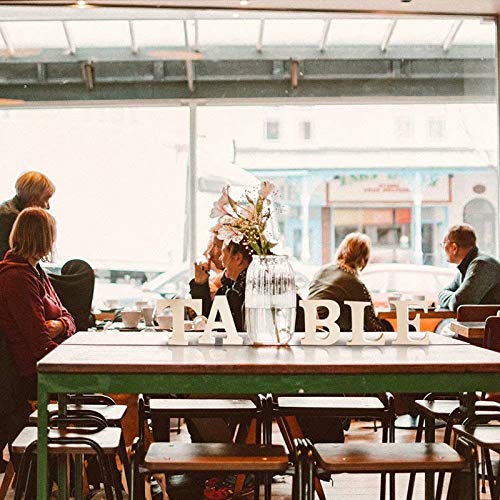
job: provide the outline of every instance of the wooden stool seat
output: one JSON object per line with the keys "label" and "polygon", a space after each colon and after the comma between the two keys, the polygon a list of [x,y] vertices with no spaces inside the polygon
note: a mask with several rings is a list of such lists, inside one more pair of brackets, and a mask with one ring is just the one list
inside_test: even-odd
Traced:
{"label": "wooden stool seat", "polygon": [[471,427],[460,425],[456,425],[452,427],[456,433],[472,441],[477,445],[488,448],[500,453],[500,425],[479,425]]}
{"label": "wooden stool seat", "polygon": [[167,413],[172,417],[182,417],[199,416],[213,417],[215,413],[218,415],[233,415],[236,413],[256,412],[256,406],[250,399],[183,399],[179,398],[161,399],[150,398],[149,404],[151,414],[158,413]]}
{"label": "wooden stool seat", "polygon": [[441,399],[437,399],[435,400],[416,400],[415,403],[419,411],[425,415],[434,417],[434,418],[443,420],[447,420],[452,412],[460,406],[460,401],[456,399],[451,400]]}
{"label": "wooden stool seat", "polygon": [[[76,438],[85,437],[95,442],[106,454],[115,453],[119,449],[122,430],[118,428],[109,427],[95,432],[89,433],[85,433],[85,429],[71,429],[65,430],[49,429],[49,439],[54,438]],[[37,427],[25,427],[12,443],[12,452],[22,454],[26,449],[33,441],[37,440]],[[79,454],[93,454],[94,450],[89,445],[83,444],[52,444],[48,445],[49,453],[55,454],[66,454],[70,453]]]}
{"label": "wooden stool seat", "polygon": [[375,444],[354,442],[342,444],[315,444],[317,455],[318,465],[329,472],[336,473],[346,472],[354,473],[406,472],[443,471],[459,470],[463,469],[466,463],[464,458],[448,445],[441,443],[379,443]]}
{"label": "wooden stool seat", "polygon": [[[77,404],[68,404],[67,409],[69,412],[74,411],[90,411],[99,413],[111,425],[119,425],[127,410],[127,405],[115,405],[85,404],[81,405]],[[38,418],[38,411],[36,410],[29,416],[29,422],[36,425]],[[48,404],[48,412],[53,412],[58,410],[58,404]]]}
{"label": "wooden stool seat", "polygon": [[278,404],[280,413],[291,413],[295,414],[313,412],[330,412],[335,414],[332,416],[347,416],[354,417],[358,415],[369,417],[373,415],[378,415],[387,411],[387,409],[379,398],[375,397],[325,397],[321,396],[313,397],[307,397],[294,396],[290,397],[278,397]]}
{"label": "wooden stool seat", "polygon": [[232,472],[284,472],[288,466],[288,457],[282,445],[248,445],[217,443],[162,443],[152,443],[147,452],[143,464],[150,470],[156,472],[209,471],[214,470]]}

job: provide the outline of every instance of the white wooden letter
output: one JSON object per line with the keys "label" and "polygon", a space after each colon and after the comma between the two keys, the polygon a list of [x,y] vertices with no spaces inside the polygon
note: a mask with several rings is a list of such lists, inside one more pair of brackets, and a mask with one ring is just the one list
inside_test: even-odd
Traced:
{"label": "white wooden letter", "polygon": [[[302,345],[331,345],[337,342],[340,336],[340,328],[335,321],[339,318],[340,312],[340,307],[338,303],[332,300],[300,300],[299,305],[304,309],[305,317],[305,336],[302,341]],[[326,318],[322,319],[317,318],[317,309],[322,306],[328,310],[328,314]],[[329,332],[316,332],[318,326],[328,327]]]}
{"label": "white wooden letter", "polygon": [[409,325],[413,325],[417,331],[420,331],[420,314],[416,314],[416,317],[412,320],[409,319],[408,314],[408,306],[411,305],[422,307],[425,313],[427,313],[427,304],[425,301],[411,300],[405,301],[399,300],[390,302],[395,305],[397,322],[397,334],[396,339],[393,343],[393,345],[425,345],[429,344],[428,334],[427,331],[421,339],[411,339],[409,336]]}
{"label": "white wooden letter", "polygon": [[184,333],[184,309],[186,306],[191,308],[199,315],[202,311],[202,299],[159,299],[156,304],[156,311],[159,315],[164,308],[170,307],[173,314],[173,331],[172,335],[168,341],[169,345],[187,345],[188,343]]}
{"label": "white wooden letter", "polygon": [[[225,341],[229,344],[242,344],[243,340],[242,337],[238,336],[232,314],[226,297],[221,295],[219,296],[215,296],[213,302],[207,322],[203,335],[199,338],[198,343],[201,344],[214,344],[215,339],[212,335],[212,331],[215,329],[224,328],[226,333]],[[216,317],[219,312],[222,321],[216,321]]]}
{"label": "white wooden letter", "polygon": [[367,340],[364,336],[364,309],[371,304],[370,302],[344,301],[344,304],[348,305],[351,309],[352,336],[352,340],[346,343],[350,346],[359,345],[379,345],[384,344],[385,340],[382,333],[376,340]]}

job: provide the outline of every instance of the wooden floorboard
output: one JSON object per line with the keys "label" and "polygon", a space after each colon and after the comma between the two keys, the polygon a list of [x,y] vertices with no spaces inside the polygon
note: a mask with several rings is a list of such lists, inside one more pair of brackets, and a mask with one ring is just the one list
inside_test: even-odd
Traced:
{"label": "wooden floorboard", "polygon": [[[341,474],[333,477],[333,484],[323,482],[324,489],[328,500],[379,500],[380,475],[360,474],[353,475]],[[381,430],[374,432],[372,422],[352,422],[350,430],[346,434],[346,441],[354,441],[377,442],[381,441]],[[273,500],[289,500],[291,496],[291,477],[285,477],[283,482],[273,483]],[[398,500],[405,500],[409,474],[398,474],[396,480],[396,491]],[[396,434],[396,442],[414,442],[414,431],[397,429]],[[424,486],[423,475],[418,474],[413,498],[417,500],[424,498]],[[184,425],[180,434],[172,433],[172,441],[189,441],[189,435]],[[273,442],[277,444],[283,442],[277,426],[273,426]],[[14,497],[13,490],[10,490],[6,498],[10,500]],[[437,430],[437,440],[442,440],[442,430]],[[481,500],[485,500],[490,498],[489,494],[481,494]],[[99,494],[92,498],[99,500],[105,496]],[[0,484],[3,479],[3,474],[0,474]]]}

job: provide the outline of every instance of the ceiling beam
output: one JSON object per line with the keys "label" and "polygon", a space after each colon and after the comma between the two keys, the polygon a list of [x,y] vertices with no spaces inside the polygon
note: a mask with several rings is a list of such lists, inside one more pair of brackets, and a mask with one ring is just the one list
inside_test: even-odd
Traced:
{"label": "ceiling beam", "polygon": [[[289,46],[267,45],[266,50],[257,54],[254,46],[205,46],[202,52],[187,51],[185,45],[179,46],[142,46],[138,55],[134,56],[129,47],[78,47],[78,54],[81,60],[94,60],[104,62],[150,61],[184,61],[190,56],[192,60],[207,61],[279,61],[294,59],[320,62],[332,60],[338,61],[365,60],[369,59],[374,61],[417,60],[463,61],[468,60],[495,60],[495,46],[454,45],[453,50],[445,53],[440,45],[402,46],[392,46],[385,52],[381,52],[379,46],[327,46],[323,52],[319,52],[317,46]],[[0,50],[0,63],[16,64],[74,62],[75,59],[64,50],[53,48],[26,52],[16,51],[15,58],[10,57],[5,51]]]}
{"label": "ceiling beam", "polygon": [[130,37],[131,50],[132,54],[136,55],[138,52],[138,46],[136,38],[135,29],[133,20],[129,20],[128,22]]}
{"label": "ceiling beam", "polygon": [[393,34],[397,24],[397,20],[393,19],[394,20],[390,20],[383,38],[380,47],[380,51],[384,53],[387,49],[390,43]]}
{"label": "ceiling beam", "polygon": [[328,19],[324,21],[322,36],[319,45],[319,50],[320,52],[324,52],[325,50],[328,37],[331,23],[331,19]]}
{"label": "ceiling beam", "polygon": [[458,21],[454,21],[444,41],[442,46],[444,52],[447,52],[451,47],[463,23],[463,20],[456,20]]}
{"label": "ceiling beam", "polygon": [[265,24],[265,20],[261,19],[259,28],[259,32],[258,39],[256,45],[256,49],[258,53],[262,52],[263,42],[264,30]]}
{"label": "ceiling beam", "polygon": [[15,51],[13,46],[8,35],[6,28],[1,22],[0,25],[0,35],[2,38],[6,47],[8,55],[10,56],[14,56],[15,55]]}
{"label": "ceiling beam", "polygon": [[62,24],[66,39],[68,47],[68,53],[71,55],[75,55],[76,51],[76,47],[73,40],[71,33],[70,28],[67,21],[62,21]]}

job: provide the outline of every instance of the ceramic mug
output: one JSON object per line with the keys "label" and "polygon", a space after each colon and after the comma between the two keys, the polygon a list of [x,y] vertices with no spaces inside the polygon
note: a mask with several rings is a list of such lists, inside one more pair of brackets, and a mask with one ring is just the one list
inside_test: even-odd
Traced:
{"label": "ceramic mug", "polygon": [[137,328],[142,315],[141,311],[122,311],[121,315],[123,324],[125,328]]}

